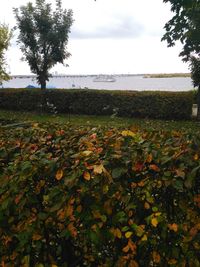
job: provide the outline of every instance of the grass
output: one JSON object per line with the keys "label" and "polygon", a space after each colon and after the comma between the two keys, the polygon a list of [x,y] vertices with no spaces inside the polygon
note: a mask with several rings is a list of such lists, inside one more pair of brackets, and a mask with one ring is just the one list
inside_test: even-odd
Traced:
{"label": "grass", "polygon": [[200,133],[200,124],[196,121],[190,120],[192,121],[175,121],[153,120],[147,119],[125,118],[121,117],[99,116],[73,115],[65,114],[54,115],[48,114],[42,114],[27,112],[19,112],[0,110],[0,125],[7,124],[22,122],[45,123],[47,122],[63,124],[69,124],[77,126],[105,126],[121,128],[121,127],[126,128],[132,126],[150,130],[166,130],[187,131],[191,133],[199,131]]}

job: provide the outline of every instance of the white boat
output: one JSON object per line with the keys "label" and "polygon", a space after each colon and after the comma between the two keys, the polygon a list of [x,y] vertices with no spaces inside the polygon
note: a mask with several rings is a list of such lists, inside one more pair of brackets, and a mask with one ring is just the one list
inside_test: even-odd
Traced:
{"label": "white boat", "polygon": [[96,76],[93,80],[93,82],[114,82],[117,80],[113,77],[115,76],[109,75],[100,75]]}

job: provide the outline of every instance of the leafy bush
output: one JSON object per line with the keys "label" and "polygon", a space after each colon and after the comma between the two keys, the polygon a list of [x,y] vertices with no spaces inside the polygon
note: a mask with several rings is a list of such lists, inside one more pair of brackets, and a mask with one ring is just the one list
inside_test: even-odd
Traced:
{"label": "leafy bush", "polygon": [[200,187],[199,174],[200,140],[199,135],[179,132],[147,131],[134,128],[128,129],[78,128],[62,127],[58,125],[45,124],[41,127],[36,124],[31,128],[25,129],[19,128],[11,130],[1,129],[0,137],[0,257],[2,266],[89,266],[123,267],[152,266],[200,266],[200,260]]}
{"label": "leafy bush", "polygon": [[134,117],[141,117],[163,119],[190,119],[192,110],[192,106],[193,96],[192,92],[146,92],[124,91],[88,90],[48,90],[45,92],[38,90],[22,90],[24,89],[18,90],[17,89],[11,90],[0,90],[0,108],[13,110],[28,111],[39,111],[52,112],[51,105],[56,108],[57,112],[64,113],[82,114],[89,115],[112,115]]}

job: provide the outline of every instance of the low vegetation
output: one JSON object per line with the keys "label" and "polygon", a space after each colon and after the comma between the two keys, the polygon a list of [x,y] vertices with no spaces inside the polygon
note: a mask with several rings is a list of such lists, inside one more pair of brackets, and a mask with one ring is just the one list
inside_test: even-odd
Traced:
{"label": "low vegetation", "polygon": [[194,100],[194,94],[192,91],[188,92],[164,92],[158,91],[153,92],[123,91],[101,90],[80,90],[76,89],[66,90],[50,90],[42,91],[37,89],[33,90],[27,89],[16,89],[6,90],[2,89],[0,92],[0,108],[15,111],[33,111],[53,113],[63,113],[85,115],[105,115],[123,117],[141,118],[160,119],[165,119],[182,120],[191,118],[192,110],[192,104]]}
{"label": "low vegetation", "polygon": [[91,126],[73,126],[69,123],[54,123],[45,122],[39,123],[33,122],[27,127],[0,127],[0,138],[1,145],[0,154],[0,258],[3,266],[75,266],[173,266],[199,266],[200,230],[200,218],[199,214],[200,196],[199,169],[200,146],[199,131],[181,130],[160,130],[153,128],[143,128],[135,124],[131,127]]}

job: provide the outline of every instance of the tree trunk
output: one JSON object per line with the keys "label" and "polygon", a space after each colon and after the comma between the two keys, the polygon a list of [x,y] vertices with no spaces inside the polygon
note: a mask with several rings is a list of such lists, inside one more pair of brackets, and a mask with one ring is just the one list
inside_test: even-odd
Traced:
{"label": "tree trunk", "polygon": [[197,100],[197,120],[200,121],[200,86],[198,87]]}
{"label": "tree trunk", "polygon": [[40,85],[41,83],[41,89],[44,90],[46,89],[46,80],[42,80],[44,81],[41,81]]}

